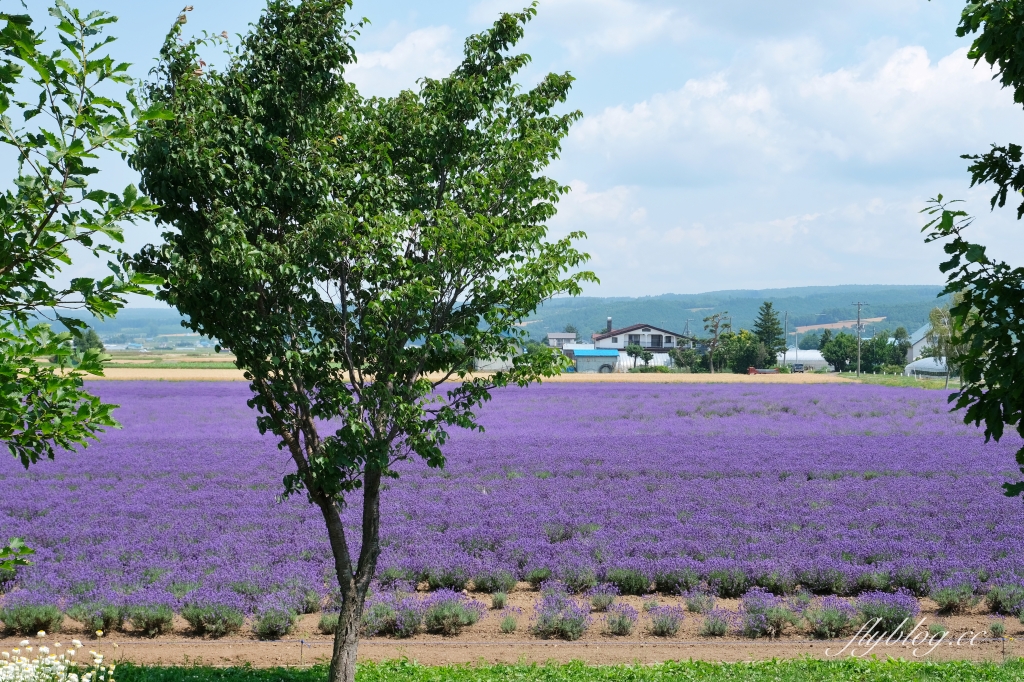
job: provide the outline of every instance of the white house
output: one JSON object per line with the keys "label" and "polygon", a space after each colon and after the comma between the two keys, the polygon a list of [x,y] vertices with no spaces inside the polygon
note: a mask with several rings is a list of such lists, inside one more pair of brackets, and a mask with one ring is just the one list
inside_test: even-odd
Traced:
{"label": "white house", "polygon": [[562,348],[567,344],[573,344],[576,340],[577,334],[573,332],[549,332],[547,335],[547,342],[550,347]]}
{"label": "white house", "polygon": [[683,347],[689,343],[690,339],[684,337],[679,333],[645,324],[637,324],[619,329],[612,329],[612,319],[608,318],[606,331],[602,333],[591,335],[596,349],[610,349],[623,350],[629,345],[638,345],[645,349],[655,353],[666,353],[670,350],[677,347]]}

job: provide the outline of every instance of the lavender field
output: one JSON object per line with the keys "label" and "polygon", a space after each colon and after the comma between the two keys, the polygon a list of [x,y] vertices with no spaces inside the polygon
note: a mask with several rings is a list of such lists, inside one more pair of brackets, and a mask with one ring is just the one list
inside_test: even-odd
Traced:
{"label": "lavender field", "polygon": [[[968,582],[981,593],[994,583],[1024,583],[1024,507],[1002,495],[1000,484],[1014,475],[1013,454],[1019,443],[985,444],[980,433],[947,412],[944,393],[857,385],[562,385],[502,390],[482,411],[485,434],[455,433],[446,449],[450,464],[443,471],[409,463],[385,493],[380,572],[391,577],[457,582],[501,568],[521,578],[545,569],[570,582],[602,577],[611,568],[635,568],[663,587],[709,579],[724,594],[739,594],[756,584],[780,593],[800,584],[822,593],[849,594],[905,586],[920,595],[943,584]],[[0,537],[22,535],[37,551],[36,562],[5,587],[7,602],[52,602],[63,607],[87,601],[181,605],[189,601],[228,603],[252,612],[265,603],[329,595],[329,554],[321,521],[304,499],[276,500],[291,461],[272,442],[257,435],[244,384],[116,382],[94,384],[105,399],[118,403],[124,430],[107,433],[99,444],[25,471],[10,457],[0,458]]]}

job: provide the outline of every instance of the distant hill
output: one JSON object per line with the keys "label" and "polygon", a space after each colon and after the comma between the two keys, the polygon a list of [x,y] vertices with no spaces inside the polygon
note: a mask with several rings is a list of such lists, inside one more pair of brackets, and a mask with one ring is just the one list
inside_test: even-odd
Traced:
{"label": "distant hill", "polygon": [[[588,297],[554,299],[545,303],[529,321],[526,327],[532,338],[541,339],[550,331],[562,331],[568,323],[576,326],[587,340],[592,332],[604,330],[607,317],[612,316],[615,328],[637,323],[647,323],[682,333],[689,319],[690,332],[703,333],[703,318],[715,312],[728,311],[735,328],[751,328],[762,301],[771,300],[780,313],[789,312],[789,327],[837,322],[856,318],[856,300],[869,303],[862,311],[865,318],[886,317],[885,321],[875,324],[876,330],[906,327],[911,333],[927,323],[929,310],[942,302],[936,298],[942,286],[847,285],[827,287],[805,287],[758,290],[731,290],[692,294],[670,294],[637,298],[615,297],[608,298]],[[108,321],[85,320],[104,338],[122,335],[147,338],[188,333],[181,325],[182,318],[171,308],[127,308]]]}
{"label": "distant hill", "polygon": [[[638,323],[647,323],[680,333],[685,331],[688,318],[690,332],[703,333],[703,318],[715,312],[728,311],[735,329],[751,328],[760,305],[770,300],[781,315],[789,311],[789,328],[842,321],[856,318],[856,301],[868,303],[861,313],[865,317],[886,317],[883,322],[874,324],[874,330],[905,328],[912,332],[927,323],[929,310],[944,301],[936,298],[943,287],[936,285],[844,285],[827,287],[804,287],[757,290],[730,290],[693,294],[673,294],[636,298],[607,298],[587,297],[554,299],[545,303],[526,325],[531,337],[539,340],[549,332],[561,331],[569,324],[575,325],[586,340],[594,331],[604,331],[607,317],[612,317],[614,329]],[[870,334],[873,328],[869,324],[865,331]]]}

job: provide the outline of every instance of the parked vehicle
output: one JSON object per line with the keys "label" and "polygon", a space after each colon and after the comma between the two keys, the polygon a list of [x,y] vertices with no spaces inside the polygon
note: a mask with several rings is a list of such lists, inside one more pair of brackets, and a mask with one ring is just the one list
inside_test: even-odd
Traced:
{"label": "parked vehicle", "polygon": [[791,366],[791,371],[794,373],[805,373],[805,368],[804,364],[800,363],[796,363]]}

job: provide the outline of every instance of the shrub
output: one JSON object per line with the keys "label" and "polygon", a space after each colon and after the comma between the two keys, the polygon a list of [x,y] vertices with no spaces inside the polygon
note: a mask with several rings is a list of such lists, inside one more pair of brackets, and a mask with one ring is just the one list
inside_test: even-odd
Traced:
{"label": "shrub", "polygon": [[649,615],[651,620],[650,633],[656,636],[669,637],[677,634],[684,618],[684,612],[682,608],[669,606],[659,606],[649,610]]}
{"label": "shrub", "polygon": [[525,580],[530,583],[533,588],[537,589],[541,584],[550,579],[552,575],[552,571],[547,568],[536,568],[528,572],[525,577]]}
{"label": "shrub", "polygon": [[459,634],[463,628],[475,624],[483,615],[486,607],[480,602],[469,599],[463,595],[450,590],[441,590],[427,598],[423,605],[423,623],[428,632],[450,636]]}
{"label": "shrub", "polygon": [[723,609],[713,609],[705,615],[704,621],[701,626],[700,633],[703,636],[720,637],[726,635],[734,618],[733,614]]}
{"label": "shrub", "polygon": [[830,594],[814,604],[805,611],[804,615],[813,636],[822,639],[829,639],[837,637],[847,631],[854,621],[857,611],[854,607],[842,599]]}
{"label": "shrub", "polygon": [[238,631],[244,623],[244,614],[237,609],[224,605],[214,605],[202,606],[194,604],[186,604],[180,613],[198,635],[208,634],[212,637],[221,637]]}
{"label": "shrub", "polygon": [[544,639],[559,638],[571,641],[579,639],[592,623],[588,607],[578,603],[565,594],[552,593],[544,596],[540,602],[535,606],[534,621],[531,629],[533,633]]}
{"label": "shrub", "polygon": [[737,598],[744,594],[749,588],[749,580],[743,568],[734,568],[725,569],[717,569],[709,572],[708,577],[708,582],[721,598]]}
{"label": "shrub", "polygon": [[997,585],[992,587],[986,595],[986,601],[990,610],[994,613],[1008,615],[1018,615],[1021,611],[1021,607],[1024,602],[1024,586],[1013,584],[1006,585]]}
{"label": "shrub", "polygon": [[500,631],[505,634],[510,634],[515,632],[517,628],[517,615],[522,613],[521,609],[514,607],[507,607],[501,612]]}
{"label": "shrub", "polygon": [[580,594],[586,592],[597,585],[597,580],[594,571],[588,567],[571,567],[564,569],[561,573],[561,579],[570,594]]}
{"label": "shrub", "polygon": [[825,594],[844,595],[849,593],[850,582],[845,574],[837,568],[817,567],[805,572],[800,575],[800,583],[807,589],[816,594]]}
{"label": "shrub", "polygon": [[492,609],[499,610],[505,608],[507,604],[507,594],[504,592],[496,592],[492,594]]}
{"label": "shrub", "polygon": [[644,612],[649,612],[653,609],[659,606],[657,599],[648,599],[642,602],[642,608]]}
{"label": "shrub", "polygon": [[620,568],[607,571],[605,576],[606,582],[611,584],[618,588],[620,594],[629,595],[640,595],[648,593],[652,581],[639,571],[634,569],[622,569]]}
{"label": "shrub", "polygon": [[948,628],[944,624],[938,623],[932,623],[928,629],[929,634],[933,637],[939,637],[948,633]]}
{"label": "shrub", "polygon": [[454,567],[428,569],[426,579],[430,590],[447,589],[458,591],[465,589],[469,579],[469,575],[465,568],[458,566]]}
{"label": "shrub", "polygon": [[339,613],[323,613],[320,618],[318,624],[318,630],[321,634],[328,635],[335,635],[339,622]]}
{"label": "shrub", "polygon": [[418,577],[416,573],[410,569],[391,566],[381,571],[377,577],[377,581],[383,589],[393,589],[401,583],[416,583]]}
{"label": "shrub", "polygon": [[308,587],[298,587],[290,590],[290,604],[293,608],[294,612],[300,614],[310,614],[318,612],[321,607],[321,598],[318,592]]}
{"label": "shrub", "polygon": [[627,636],[631,634],[638,618],[638,613],[636,609],[626,604],[613,604],[608,608],[608,612],[606,616],[606,624],[609,632],[614,635],[621,636]]}
{"label": "shrub", "polygon": [[782,599],[760,588],[755,587],[748,591],[742,598],[740,616],[742,625],[741,630],[744,635],[751,638],[766,637],[779,637],[784,631],[787,625],[794,625],[798,622],[798,618]]}
{"label": "shrub", "polygon": [[869,592],[864,593],[857,598],[856,605],[863,623],[868,624],[875,620],[875,627],[879,633],[900,635],[908,632],[912,626],[912,620],[919,612],[919,606],[917,600],[909,590],[901,589],[895,593]]}
{"label": "shrub", "polygon": [[990,625],[989,630],[992,635],[996,638],[1001,639],[1005,636],[1006,629],[1004,623],[1000,621],[993,621]]}
{"label": "shrub", "polygon": [[295,621],[295,615],[289,610],[278,607],[270,607],[257,614],[252,630],[258,639],[265,640],[279,639],[291,632]]}
{"label": "shrub", "polygon": [[971,609],[980,601],[980,597],[974,594],[973,586],[968,583],[961,583],[956,585],[941,587],[932,592],[931,597],[939,606],[939,613],[962,613]]}
{"label": "shrub", "polygon": [[856,580],[854,590],[855,592],[878,591],[889,591],[891,586],[889,573],[884,571],[877,571],[875,572],[866,572],[859,575]]}
{"label": "shrub", "polygon": [[683,593],[687,610],[691,612],[705,614],[712,610],[715,606],[716,600],[714,595],[708,592],[701,590],[694,590]]}
{"label": "shrub", "polygon": [[363,632],[366,636],[386,635],[393,635],[397,637],[409,637],[415,634],[421,626],[423,613],[423,604],[417,599],[410,597],[399,599],[393,593],[382,597],[368,600],[363,612],[361,627]]}
{"label": "shrub", "polygon": [[7,606],[0,611],[0,620],[4,623],[5,631],[15,634],[34,636],[38,631],[45,631],[49,633],[59,632],[64,616],[56,606],[40,604],[19,604]]}
{"label": "shrub", "polygon": [[690,568],[683,568],[660,571],[656,572],[654,577],[655,589],[659,592],[666,594],[676,594],[696,588],[700,582],[699,574],[694,570]]}
{"label": "shrub", "polygon": [[128,609],[127,618],[133,629],[148,637],[155,637],[172,631],[173,623],[173,612],[169,606],[163,605],[140,605]]}
{"label": "shrub", "polygon": [[590,602],[593,610],[599,612],[605,612],[614,602],[616,597],[619,593],[618,588],[611,584],[607,583],[603,583],[593,588],[589,591]]}
{"label": "shrub", "polygon": [[95,602],[75,605],[68,612],[68,616],[82,624],[88,632],[94,632],[98,630],[109,632],[123,629],[126,614],[123,607],[104,602]]}
{"label": "shrub", "polygon": [[930,591],[930,585],[931,571],[927,569],[915,566],[903,566],[892,573],[890,581],[891,588],[900,589],[905,589],[915,596],[920,597],[928,595]]}
{"label": "shrub", "polygon": [[513,590],[517,582],[515,578],[510,572],[503,570],[497,570],[480,573],[473,578],[474,590],[482,592],[491,593],[491,594],[500,592],[507,593]]}

